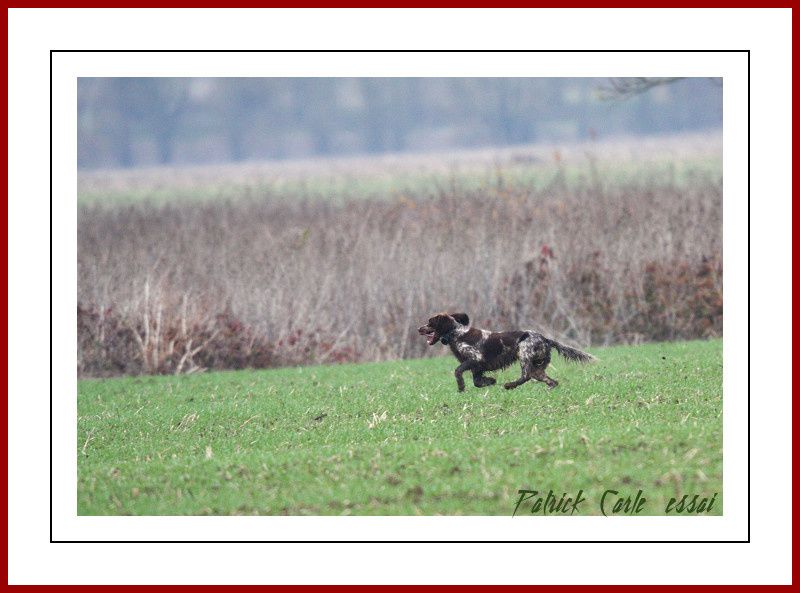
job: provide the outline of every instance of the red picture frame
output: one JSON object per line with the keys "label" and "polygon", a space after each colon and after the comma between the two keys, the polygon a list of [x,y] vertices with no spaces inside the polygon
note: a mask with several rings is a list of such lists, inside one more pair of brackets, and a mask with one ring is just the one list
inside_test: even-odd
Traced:
{"label": "red picture frame", "polygon": [[[129,0],[114,4],[98,0],[83,0],[66,5],[60,2],[48,1],[27,2],[6,0],[3,12],[6,56],[4,61],[6,88],[3,96],[8,110],[8,12],[16,8],[164,8],[219,7],[219,3],[211,2],[195,2],[174,0],[162,3],[152,0]],[[698,3],[681,0],[673,2],[657,2],[653,4],[643,4],[639,2],[618,0],[604,4],[577,0],[568,5],[552,2],[502,2],[502,7],[521,7],[596,8],[600,7],[617,8],[631,8],[635,7],[652,8],[662,7],[669,8],[698,8],[703,7],[724,8],[792,8],[792,23],[795,28],[798,24],[797,13],[794,12],[794,2],[768,2],[767,5],[741,1],[718,2],[710,1]],[[340,3],[318,2],[310,2],[299,5],[292,3],[275,3],[267,6],[263,3],[243,0],[225,4],[225,8],[288,7],[296,8],[333,7],[349,8],[353,7],[369,7],[370,3],[354,1]],[[6,393],[6,404],[2,409],[5,454],[2,461],[4,486],[0,495],[8,512],[8,393]],[[382,6],[383,8],[396,7],[453,7],[457,3],[447,2],[430,3],[417,0],[408,0],[401,2],[395,2]],[[794,490],[798,491],[797,465],[798,457],[792,436],[793,459],[792,464],[792,483]],[[4,243],[6,251],[4,261],[6,276],[8,282],[8,203],[4,210],[6,239]],[[6,549],[3,559],[4,566],[3,579],[0,583],[0,587],[10,587],[8,580],[9,569],[8,562],[8,550]],[[792,555],[792,585],[798,585],[795,568],[798,550],[795,544]],[[307,590],[307,586],[282,586],[273,588],[297,591]],[[476,2],[458,3],[459,7],[482,7],[486,4]],[[794,514],[792,521],[792,542],[795,543],[797,516]],[[793,70],[798,67],[797,50],[792,45]],[[381,588],[398,591],[408,589],[410,586],[381,586]],[[793,80],[793,108],[797,101],[797,82]],[[8,537],[8,513],[2,518],[4,531]],[[8,383],[8,352],[6,352],[4,375]],[[599,586],[595,590],[617,591],[618,587]],[[447,586],[437,588],[455,591],[464,589],[464,587]],[[797,123],[795,119],[792,126],[793,144],[797,133]],[[351,586],[329,586],[328,589],[339,590],[351,589]],[[8,152],[6,156],[5,176],[6,186],[8,185]],[[126,586],[126,590],[145,590],[144,586]],[[795,409],[792,415],[792,421],[797,420],[799,412]],[[5,305],[8,310],[8,283],[5,295]],[[146,590],[159,590],[163,586],[149,586]],[[3,321],[8,336],[8,316]],[[8,120],[4,121],[7,138],[8,136]],[[174,586],[170,589],[190,589],[183,586],[178,587]],[[721,587],[715,587],[704,587],[704,589],[717,589]],[[558,587],[559,591],[572,587]],[[793,155],[793,168],[797,157]],[[4,546],[9,541],[6,536]],[[489,586],[469,588],[488,588]],[[793,181],[793,190],[797,182]],[[122,589],[122,585],[113,587]],[[45,586],[37,586],[38,590]],[[191,587],[192,591],[198,587]]]}

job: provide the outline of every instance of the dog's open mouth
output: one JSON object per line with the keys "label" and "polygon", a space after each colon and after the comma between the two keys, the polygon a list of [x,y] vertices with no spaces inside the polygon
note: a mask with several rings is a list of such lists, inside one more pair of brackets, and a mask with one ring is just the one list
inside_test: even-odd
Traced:
{"label": "dog's open mouth", "polygon": [[428,344],[430,346],[434,345],[438,339],[435,331],[431,331],[427,332],[421,329],[420,328],[419,333],[425,336]]}

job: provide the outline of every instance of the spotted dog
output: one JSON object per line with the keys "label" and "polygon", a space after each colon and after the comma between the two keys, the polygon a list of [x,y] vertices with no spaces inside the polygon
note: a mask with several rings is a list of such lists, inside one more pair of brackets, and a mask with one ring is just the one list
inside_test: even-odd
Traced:
{"label": "spotted dog", "polygon": [[551,359],[552,348],[570,361],[589,362],[594,359],[591,355],[564,345],[539,333],[529,330],[494,332],[471,327],[466,313],[441,313],[430,318],[426,324],[418,329],[419,334],[426,336],[429,347],[439,342],[448,345],[460,364],[455,371],[458,390],[464,391],[463,372],[472,371],[474,385],[479,388],[494,385],[496,380],[490,377],[485,377],[484,373],[506,368],[519,359],[521,368],[521,378],[504,384],[505,389],[513,389],[532,379],[546,383],[552,389],[559,383],[548,376],[545,371]]}

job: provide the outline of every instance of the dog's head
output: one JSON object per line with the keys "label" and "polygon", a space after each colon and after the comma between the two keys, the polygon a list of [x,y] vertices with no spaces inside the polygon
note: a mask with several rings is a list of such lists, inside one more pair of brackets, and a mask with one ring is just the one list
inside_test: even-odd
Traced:
{"label": "dog's head", "polygon": [[429,345],[433,345],[438,341],[449,334],[460,326],[465,326],[469,325],[469,317],[464,313],[443,313],[432,316],[429,320],[427,324],[422,326],[418,330],[419,334],[426,336]]}

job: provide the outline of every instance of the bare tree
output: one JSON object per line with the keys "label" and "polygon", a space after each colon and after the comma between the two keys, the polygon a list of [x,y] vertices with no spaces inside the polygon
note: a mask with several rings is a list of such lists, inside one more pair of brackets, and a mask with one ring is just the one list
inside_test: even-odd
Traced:
{"label": "bare tree", "polygon": [[[607,86],[601,87],[601,97],[609,99],[625,99],[642,94],[655,87],[671,84],[680,81],[684,80],[688,77],[635,77],[631,78],[609,78],[609,82]],[[715,86],[722,87],[723,82],[721,77],[709,77],[708,81]]]}
{"label": "bare tree", "polygon": [[608,86],[602,87],[601,91],[604,98],[610,98],[625,99],[642,94],[655,87],[673,83],[677,81],[683,80],[687,77],[634,77],[632,78],[609,78],[609,82]]}

